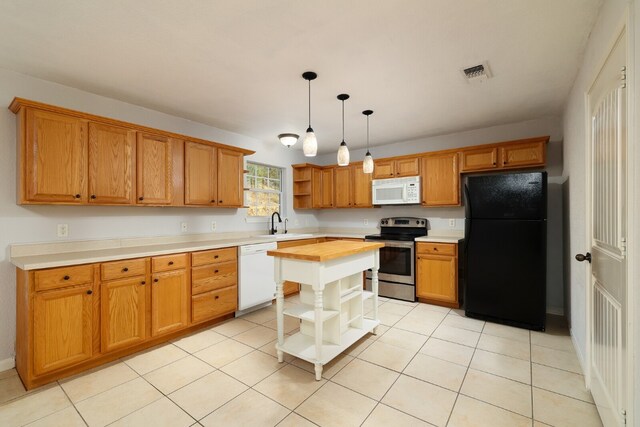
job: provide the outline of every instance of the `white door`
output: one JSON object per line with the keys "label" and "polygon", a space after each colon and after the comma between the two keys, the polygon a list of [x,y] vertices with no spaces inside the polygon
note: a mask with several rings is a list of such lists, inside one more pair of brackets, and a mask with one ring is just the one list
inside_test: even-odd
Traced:
{"label": "white door", "polygon": [[591,261],[588,318],[589,330],[588,365],[591,390],[600,415],[605,426],[619,426],[625,424],[626,392],[627,334],[626,239],[626,181],[627,101],[626,74],[627,36],[625,28],[621,33],[588,93],[588,106],[591,126],[589,142],[590,156],[587,174],[590,178],[590,254],[575,256],[580,261],[586,260]]}

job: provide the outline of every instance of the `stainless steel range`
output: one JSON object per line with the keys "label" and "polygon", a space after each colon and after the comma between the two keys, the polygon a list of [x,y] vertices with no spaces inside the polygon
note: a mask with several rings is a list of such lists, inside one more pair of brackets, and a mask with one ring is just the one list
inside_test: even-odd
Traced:
{"label": "stainless steel range", "polygon": [[[385,247],[380,249],[379,288],[379,295],[387,297],[409,301],[415,301],[415,238],[427,235],[428,220],[424,218],[402,217],[385,218],[380,221],[381,234],[365,236],[365,241],[376,241],[385,243]],[[366,272],[366,288],[371,291],[371,270]]]}

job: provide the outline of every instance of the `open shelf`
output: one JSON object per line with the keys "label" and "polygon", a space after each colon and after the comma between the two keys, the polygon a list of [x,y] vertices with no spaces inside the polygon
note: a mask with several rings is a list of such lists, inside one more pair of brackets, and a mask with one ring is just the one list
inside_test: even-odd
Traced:
{"label": "open shelf", "polygon": [[[368,333],[372,332],[375,327],[379,325],[379,321],[368,319],[363,319],[363,328],[359,329],[350,327],[341,335],[340,344],[332,344],[327,342],[323,342],[320,363],[325,364],[329,362],[346,349]],[[286,338],[283,345],[276,345],[276,348],[311,363],[317,363],[316,357],[315,338],[299,332]]]}
{"label": "open shelf", "polygon": [[[315,322],[315,311],[313,307],[306,305],[301,304],[285,309],[283,313],[284,315],[312,322]],[[323,322],[329,319],[338,315],[340,311],[334,310],[322,310],[322,320]]]}

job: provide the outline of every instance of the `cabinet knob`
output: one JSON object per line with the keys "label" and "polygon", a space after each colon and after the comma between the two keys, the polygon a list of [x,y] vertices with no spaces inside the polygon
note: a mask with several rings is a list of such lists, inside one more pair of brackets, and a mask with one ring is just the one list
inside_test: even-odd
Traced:
{"label": "cabinet knob", "polygon": [[125,267],[121,270],[124,272],[128,272],[130,270],[126,267]]}
{"label": "cabinet knob", "polygon": [[508,164],[508,162],[506,159],[504,162],[503,160],[503,164],[506,164],[504,165]]}
{"label": "cabinet knob", "polygon": [[224,201],[222,200],[217,201],[220,203],[221,203]]}
{"label": "cabinet knob", "polygon": [[159,280],[158,278],[155,278],[153,281],[157,283]]}
{"label": "cabinet knob", "polygon": [[76,194],[75,197],[77,199],[78,199],[82,196],[80,194]]}
{"label": "cabinet knob", "polygon": [[141,285],[145,285],[146,283],[146,281],[141,281]]}
{"label": "cabinet knob", "polygon": [[175,263],[173,261],[169,261],[168,264],[168,265],[172,265]]}
{"label": "cabinet knob", "polygon": [[219,255],[215,255],[214,258],[214,259],[218,259],[219,257]]}
{"label": "cabinet knob", "polygon": [[94,292],[91,290],[87,290],[86,294],[87,293],[89,295],[90,295]]}
{"label": "cabinet knob", "polygon": [[145,197],[141,196],[137,199],[141,201],[145,199],[143,198]]}
{"label": "cabinet knob", "polygon": [[438,248],[436,247],[433,248],[434,251],[438,251]]}
{"label": "cabinet knob", "polygon": [[218,273],[219,271],[220,270],[215,270],[214,273]]}
{"label": "cabinet knob", "polygon": [[214,199],[210,201],[212,202],[210,203],[214,203],[217,201]]}
{"label": "cabinet knob", "polygon": [[493,165],[494,166],[496,166],[496,162],[494,160]]}
{"label": "cabinet knob", "polygon": [[219,295],[215,295],[214,299],[217,299],[215,300],[219,299]]}
{"label": "cabinet knob", "polygon": [[70,278],[70,276],[66,275],[62,278],[65,280],[69,280]]}
{"label": "cabinet knob", "polygon": [[91,199],[95,199],[98,197],[95,195],[91,195],[91,197],[90,195]]}

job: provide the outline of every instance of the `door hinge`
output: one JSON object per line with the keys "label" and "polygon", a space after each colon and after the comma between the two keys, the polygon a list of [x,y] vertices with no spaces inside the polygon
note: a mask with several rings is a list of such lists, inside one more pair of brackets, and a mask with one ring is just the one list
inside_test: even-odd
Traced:
{"label": "door hinge", "polygon": [[621,237],[620,240],[620,246],[621,254],[625,256],[627,255],[627,242],[625,237]]}
{"label": "door hinge", "polygon": [[621,411],[622,421],[625,426],[627,423],[627,417],[626,410],[622,409]]}
{"label": "door hinge", "polygon": [[621,88],[626,88],[626,66],[622,66],[621,68],[621,72],[620,79],[622,81]]}

